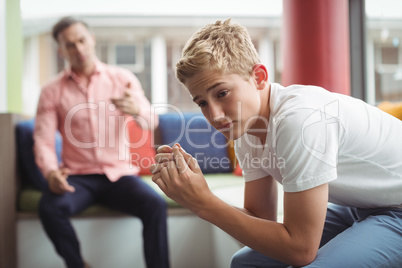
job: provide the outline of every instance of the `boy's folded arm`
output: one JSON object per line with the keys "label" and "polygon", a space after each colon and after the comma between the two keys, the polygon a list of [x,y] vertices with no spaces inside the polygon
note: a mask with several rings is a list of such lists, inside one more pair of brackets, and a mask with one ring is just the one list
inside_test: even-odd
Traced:
{"label": "boy's folded arm", "polygon": [[220,199],[210,191],[196,162],[192,157],[180,148],[173,147],[173,159],[152,179],[168,196],[177,202],[193,211],[201,218],[217,226],[244,244],[261,253],[293,266],[303,266],[313,261],[316,256],[321,238],[326,214],[328,195],[328,185],[326,184],[304,191],[284,194],[284,223],[276,223],[276,208],[277,192],[275,182],[270,176],[246,184],[245,201],[245,212],[231,206]]}
{"label": "boy's folded arm", "polygon": [[275,221],[277,221],[278,192],[277,183],[272,176],[267,176],[265,177],[251,181],[245,183],[244,198],[244,208],[240,210],[252,216],[264,219]]}
{"label": "boy's folded arm", "polygon": [[197,213],[199,217],[214,224],[244,244],[257,251],[287,264],[292,265],[297,267],[306,265],[312,262],[316,256],[321,238],[325,220],[328,191],[328,186],[325,184],[303,192],[291,193],[285,193],[284,202],[284,224],[248,215],[233,207],[225,203],[217,197],[211,198],[207,204]]}

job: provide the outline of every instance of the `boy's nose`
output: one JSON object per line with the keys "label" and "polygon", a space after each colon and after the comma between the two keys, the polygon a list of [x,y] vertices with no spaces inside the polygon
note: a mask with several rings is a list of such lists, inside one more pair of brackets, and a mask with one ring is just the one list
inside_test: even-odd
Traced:
{"label": "boy's nose", "polygon": [[213,121],[218,121],[226,116],[221,106],[217,105],[210,105],[210,116]]}

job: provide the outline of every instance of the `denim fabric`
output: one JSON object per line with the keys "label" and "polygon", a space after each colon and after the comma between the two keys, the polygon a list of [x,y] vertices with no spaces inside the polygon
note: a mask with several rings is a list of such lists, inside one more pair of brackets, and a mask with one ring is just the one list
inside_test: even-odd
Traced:
{"label": "denim fabric", "polygon": [[[316,259],[310,264],[303,267],[310,268],[397,268],[402,267],[402,209],[379,208],[375,209],[365,209],[351,208],[329,204],[321,244]],[[232,259],[231,267],[236,268],[267,267],[265,268],[282,267],[290,267],[290,266],[263,255],[247,247],[245,247],[237,252]]]}

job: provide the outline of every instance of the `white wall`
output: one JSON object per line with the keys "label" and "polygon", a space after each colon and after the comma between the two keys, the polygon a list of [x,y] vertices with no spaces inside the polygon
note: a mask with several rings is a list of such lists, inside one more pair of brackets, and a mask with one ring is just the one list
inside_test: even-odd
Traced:
{"label": "white wall", "polygon": [[6,0],[0,0],[0,113],[6,112],[7,110],[7,79],[6,66],[7,62],[6,55]]}

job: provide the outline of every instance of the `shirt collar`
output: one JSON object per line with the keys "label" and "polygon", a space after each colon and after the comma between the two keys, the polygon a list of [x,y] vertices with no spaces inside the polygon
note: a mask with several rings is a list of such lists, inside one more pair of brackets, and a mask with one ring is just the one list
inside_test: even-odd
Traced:
{"label": "shirt collar", "polygon": [[[94,61],[95,67],[94,71],[92,75],[94,75],[102,73],[104,70],[104,63],[103,63],[97,58],[96,57]],[[70,65],[66,67],[64,71],[64,77],[68,79],[71,78],[76,77],[76,75],[72,70]]]}

